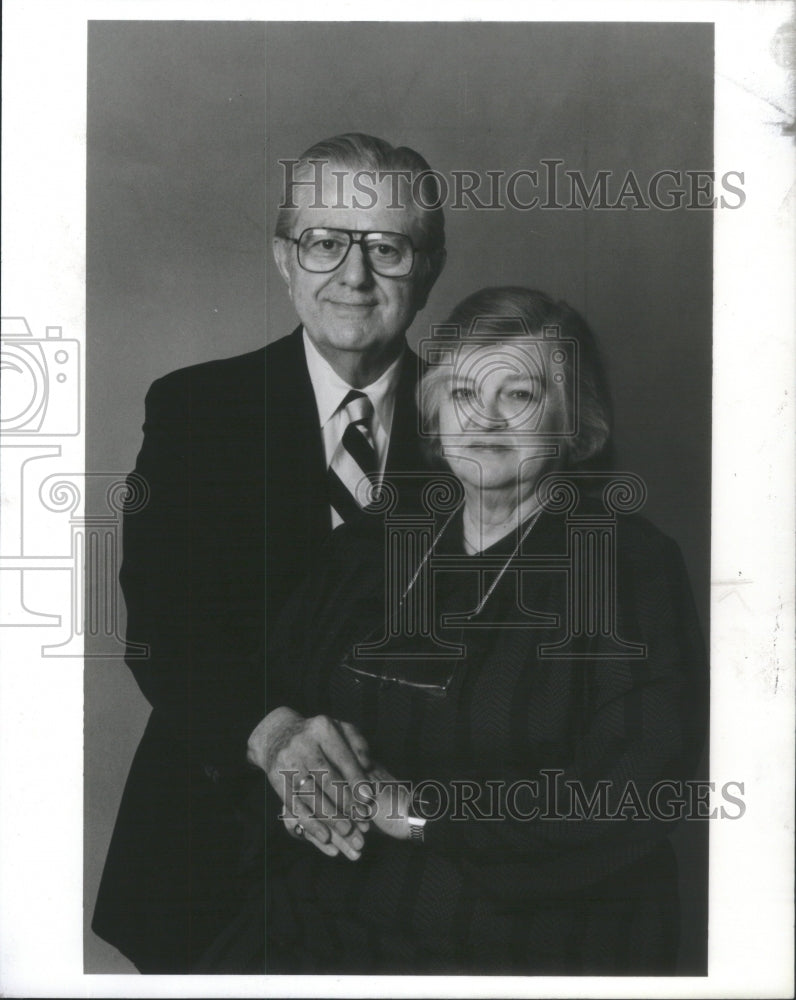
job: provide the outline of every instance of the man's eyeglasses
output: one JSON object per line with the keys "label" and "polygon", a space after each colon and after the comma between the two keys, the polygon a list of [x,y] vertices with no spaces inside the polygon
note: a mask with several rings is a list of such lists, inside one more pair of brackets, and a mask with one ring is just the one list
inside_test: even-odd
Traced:
{"label": "man's eyeglasses", "polygon": [[417,249],[407,235],[401,233],[374,231],[355,231],[332,228],[310,228],[304,230],[298,238],[285,237],[297,245],[298,262],[303,269],[315,273],[331,272],[341,265],[347,256],[353,243],[359,244],[369,268],[376,274],[389,277],[404,277],[411,273]]}

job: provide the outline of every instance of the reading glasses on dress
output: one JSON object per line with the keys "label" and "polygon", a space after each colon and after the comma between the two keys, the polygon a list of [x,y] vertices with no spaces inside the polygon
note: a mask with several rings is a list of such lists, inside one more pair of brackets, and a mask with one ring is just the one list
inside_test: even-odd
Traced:
{"label": "reading glasses on dress", "polygon": [[316,273],[331,272],[341,265],[347,257],[353,243],[359,244],[368,266],[374,273],[388,277],[404,277],[411,273],[416,252],[420,249],[415,247],[409,237],[401,233],[377,231],[365,231],[330,228],[309,228],[304,230],[298,238],[284,237],[297,245],[298,262],[305,271]]}

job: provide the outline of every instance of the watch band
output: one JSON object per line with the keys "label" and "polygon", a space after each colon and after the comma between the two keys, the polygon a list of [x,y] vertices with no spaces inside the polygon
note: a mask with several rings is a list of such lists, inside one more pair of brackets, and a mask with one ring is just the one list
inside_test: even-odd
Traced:
{"label": "watch band", "polygon": [[408,816],[409,830],[409,841],[416,844],[423,844],[425,839],[425,832],[426,819],[413,816]]}

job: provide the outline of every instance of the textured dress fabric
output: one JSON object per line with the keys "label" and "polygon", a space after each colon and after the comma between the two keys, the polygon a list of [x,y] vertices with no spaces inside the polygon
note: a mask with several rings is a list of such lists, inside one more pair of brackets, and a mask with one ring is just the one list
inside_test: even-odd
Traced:
{"label": "textured dress fabric", "polygon": [[[706,674],[703,644],[678,546],[640,517],[620,517],[616,533],[615,632],[623,641],[644,646],[643,657],[608,656],[599,638],[580,636],[567,657],[545,656],[545,647],[560,643],[567,629],[568,575],[555,560],[568,550],[565,517],[544,512],[513,557],[519,535],[511,534],[483,555],[507,559],[509,570],[478,572],[478,557],[463,557],[460,524],[455,518],[435,549],[437,555],[462,556],[461,567],[434,572],[435,619],[474,609],[490,585],[496,584],[476,621],[437,629],[440,639],[465,643],[466,655],[439,663],[440,677],[451,680],[442,694],[396,682],[402,668],[393,664],[387,681],[349,670],[351,647],[385,623],[384,528],[376,522],[343,527],[332,535],[322,567],[289,604],[268,656],[268,708],[285,703],[307,717],[321,713],[356,724],[368,741],[373,757],[399,780],[434,783],[444,807],[426,824],[423,846],[392,839],[371,828],[360,860],[332,859],[281,831],[269,837],[266,903],[254,883],[235,921],[208,957],[208,967],[261,966],[274,973],[469,973],[562,974],[665,973],[674,971],[678,937],[677,869],[668,837],[674,823],[646,808],[659,782],[679,782],[693,774],[706,726]],[[607,818],[580,808],[603,782]],[[546,624],[527,625],[529,610],[549,617]],[[533,560],[548,557],[548,568],[528,568]],[[460,801],[463,781],[469,803]]]}

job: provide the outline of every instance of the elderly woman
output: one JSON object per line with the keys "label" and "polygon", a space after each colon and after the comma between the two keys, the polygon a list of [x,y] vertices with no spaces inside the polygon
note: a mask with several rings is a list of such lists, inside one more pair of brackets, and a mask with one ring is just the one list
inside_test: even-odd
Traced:
{"label": "elderly woman", "polygon": [[[461,303],[431,342],[418,402],[429,444],[460,483],[458,504],[450,494],[435,517],[404,523],[402,538],[415,537],[395,558],[395,526],[374,515],[334,532],[324,569],[295,598],[269,659],[268,776],[284,807],[281,833],[269,837],[266,970],[281,973],[414,973],[599,974],[674,971],[678,909],[675,859],[668,840],[680,785],[694,767],[704,731],[704,654],[684,568],[676,545],[641,518],[616,513],[641,503],[641,481],[594,472],[609,440],[609,405],[591,334],[576,312],[542,294],[517,287],[480,291]],[[234,929],[237,953],[256,945],[255,923],[246,945]]]}

